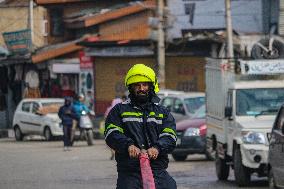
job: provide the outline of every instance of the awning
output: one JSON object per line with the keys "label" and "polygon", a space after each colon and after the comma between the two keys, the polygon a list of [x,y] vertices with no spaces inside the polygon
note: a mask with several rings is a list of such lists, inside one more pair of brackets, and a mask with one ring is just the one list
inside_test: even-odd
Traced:
{"label": "awning", "polygon": [[80,38],[80,39],[69,42],[52,45],[46,47],[38,51],[37,52],[37,53],[32,56],[32,61],[33,63],[37,63],[41,62],[66,54],[83,49],[84,47],[77,45],[77,43],[82,41],[86,38]]}
{"label": "awning", "polygon": [[134,46],[126,46],[122,47],[114,47],[96,48],[90,48],[86,49],[86,55],[90,56],[101,57],[141,57],[150,56],[154,55],[154,51],[150,47]]}
{"label": "awning", "polygon": [[52,72],[55,73],[80,73],[80,64],[68,64],[58,63],[54,63],[56,64],[52,64]]}
{"label": "awning", "polygon": [[86,47],[90,47],[85,49],[85,51],[86,55],[90,56],[101,57],[141,57],[150,56],[154,55],[154,52],[151,41],[147,40],[134,40],[112,41],[88,41],[88,38],[87,40],[77,43],[79,44]]}

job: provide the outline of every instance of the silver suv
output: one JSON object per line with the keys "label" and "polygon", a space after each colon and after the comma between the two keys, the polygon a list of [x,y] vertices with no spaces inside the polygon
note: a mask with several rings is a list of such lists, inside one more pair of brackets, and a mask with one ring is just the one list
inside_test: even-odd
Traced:
{"label": "silver suv", "polygon": [[205,104],[205,93],[201,92],[187,92],[189,93],[184,93],[173,95],[169,95],[161,99],[160,104],[165,107],[168,108],[171,113],[177,122],[186,119],[191,118],[200,107]]}

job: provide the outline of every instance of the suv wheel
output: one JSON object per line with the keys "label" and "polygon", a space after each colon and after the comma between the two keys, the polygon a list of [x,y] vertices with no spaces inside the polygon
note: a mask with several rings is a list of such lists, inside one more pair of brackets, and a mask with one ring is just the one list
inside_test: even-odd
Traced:
{"label": "suv wheel", "polygon": [[49,127],[46,127],[44,130],[44,136],[46,141],[48,141],[52,140],[52,136],[53,138],[51,131]]}
{"label": "suv wheel", "polygon": [[20,126],[17,126],[14,128],[15,138],[17,141],[22,141],[24,136],[22,133],[22,132],[19,127]]}

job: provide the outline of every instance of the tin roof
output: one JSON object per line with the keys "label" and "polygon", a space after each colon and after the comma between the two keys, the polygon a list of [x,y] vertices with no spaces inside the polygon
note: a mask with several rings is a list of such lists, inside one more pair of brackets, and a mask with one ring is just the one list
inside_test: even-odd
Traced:
{"label": "tin roof", "polygon": [[29,6],[29,0],[2,0],[4,1],[0,1],[0,8],[15,7],[25,7]]}
{"label": "tin roof", "polygon": [[36,53],[37,54],[32,55],[32,62],[34,63],[38,63],[66,54],[79,50],[83,49],[84,47],[77,45],[77,43],[82,41],[85,40],[85,37],[82,37],[82,38],[75,40],[67,42],[57,44],[53,45],[50,45],[38,50]]}
{"label": "tin roof", "polygon": [[120,8],[111,10],[106,10],[100,13],[99,13],[92,15],[88,15],[84,16],[74,19],[65,19],[65,26],[68,28],[80,28],[87,27],[99,24],[130,15],[141,12],[146,10],[155,8],[155,4],[157,4],[153,1],[145,1],[143,2],[131,3],[130,5]]}
{"label": "tin roof", "polygon": [[92,1],[90,0],[35,0],[35,1],[38,5],[53,4],[68,3],[80,2],[87,1]]}

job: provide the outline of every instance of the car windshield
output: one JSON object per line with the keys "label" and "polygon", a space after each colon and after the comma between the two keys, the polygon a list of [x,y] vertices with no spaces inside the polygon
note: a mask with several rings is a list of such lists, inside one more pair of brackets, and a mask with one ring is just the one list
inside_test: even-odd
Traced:
{"label": "car windshield", "polygon": [[269,115],[276,115],[277,112],[280,107],[284,102],[284,88],[275,89],[275,88],[265,88],[261,89],[240,89],[236,91],[236,114],[240,116],[250,116]]}
{"label": "car windshield", "polygon": [[199,109],[198,108],[193,116],[193,118],[205,118],[206,114],[205,107],[205,105],[202,105]]}
{"label": "car windshield", "polygon": [[205,97],[194,97],[192,98],[193,97],[184,99],[185,104],[188,111],[189,112],[193,114],[203,105],[205,104]]}

